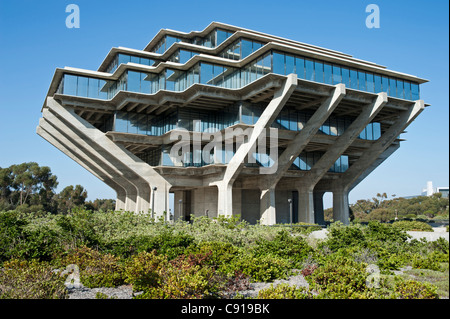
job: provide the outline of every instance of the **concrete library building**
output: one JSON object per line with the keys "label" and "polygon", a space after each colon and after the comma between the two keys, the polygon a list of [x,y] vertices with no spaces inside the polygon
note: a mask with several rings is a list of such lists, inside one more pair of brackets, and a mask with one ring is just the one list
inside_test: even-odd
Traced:
{"label": "concrete library building", "polygon": [[420,98],[419,85],[428,81],[412,75],[390,70],[384,66],[358,59],[344,53],[222,23],[213,22],[202,31],[183,32],[161,29],[143,50],[120,47],[112,48],[96,71],[69,67],[56,69],[45,100],[37,131],[39,135],[117,192],[116,209],[165,216],[173,199],[174,218],[187,220],[192,216],[239,216],[250,223],[273,224],[296,222],[324,224],[323,196],[327,191],[333,194],[333,218],[347,224],[349,220],[349,192],[399,148],[405,128],[428,106]]}

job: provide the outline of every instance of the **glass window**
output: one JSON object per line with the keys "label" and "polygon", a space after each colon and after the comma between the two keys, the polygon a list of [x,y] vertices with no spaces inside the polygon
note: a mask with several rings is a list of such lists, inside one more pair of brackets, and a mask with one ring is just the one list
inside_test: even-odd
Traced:
{"label": "glass window", "polygon": [[358,89],[358,78],[357,71],[355,70],[350,70],[350,87],[353,89]]}
{"label": "glass window", "polygon": [[140,58],[136,56],[131,56],[130,62],[138,64],[140,63]]}
{"label": "glass window", "polygon": [[118,62],[119,66],[121,64],[125,64],[129,62],[130,62],[131,58],[130,56],[122,54],[119,54],[119,58]]}
{"label": "glass window", "polygon": [[296,67],[296,71],[298,78],[304,79],[305,77],[305,70],[304,63],[305,63],[303,58],[300,58],[296,57],[295,61]]}
{"label": "glass window", "polygon": [[374,78],[374,87],[375,93],[379,93],[382,92],[382,87],[381,76],[375,75]]}
{"label": "glass window", "polygon": [[324,82],[327,84],[331,84],[333,83],[332,74],[332,66],[329,64],[324,64]]}
{"label": "glass window", "polygon": [[273,55],[273,73],[284,75],[286,74],[285,71],[285,65],[284,58],[284,54],[279,54],[281,53],[274,52]]}
{"label": "glass window", "polygon": [[391,97],[395,97],[397,96],[396,93],[396,80],[392,78],[389,78],[389,91],[388,95],[393,96]]}
{"label": "glass window", "polygon": [[251,106],[247,105],[242,105],[241,108],[241,122],[244,124],[253,125],[252,114]]}
{"label": "glass window", "polygon": [[382,92],[385,92],[389,94],[389,81],[387,77],[382,77]]}
{"label": "glass window", "polygon": [[253,41],[253,47],[252,51],[254,52],[263,46],[263,44],[255,41]]}
{"label": "glass window", "polygon": [[323,83],[324,81],[323,68],[323,64],[317,61],[314,62],[315,77],[315,81]]}
{"label": "glass window", "polygon": [[89,78],[88,81],[88,97],[93,98],[98,98],[99,96],[99,80],[97,79]]}
{"label": "glass window", "polygon": [[329,122],[330,128],[330,135],[335,136],[339,135],[338,134],[337,127],[337,122],[336,118],[331,118]]}
{"label": "glass window", "polygon": [[346,87],[350,87],[350,70],[346,68],[341,68],[342,76],[342,83],[345,84]]}
{"label": "glass window", "polygon": [[88,78],[86,77],[80,77],[82,76],[78,77],[78,83],[77,92],[77,96],[83,97],[87,97],[88,95]]}
{"label": "glass window", "polygon": [[288,55],[287,54],[285,58],[286,60],[286,75],[288,75],[292,73],[295,73],[295,60],[293,56]]}
{"label": "glass window", "polygon": [[68,95],[77,95],[77,83],[78,77],[73,75],[65,74],[64,77],[64,89],[62,93]]}
{"label": "glass window", "polygon": [[345,120],[343,119],[337,119],[337,135],[340,136],[344,133],[346,127],[345,124]]}
{"label": "glass window", "polygon": [[219,29],[217,29],[217,32],[216,37],[217,41],[216,46],[220,45],[220,44],[228,38],[228,33],[226,31]]}
{"label": "glass window", "polygon": [[212,64],[202,63],[200,65],[200,75],[201,83],[204,84],[210,84],[211,81],[213,77],[213,66]]}
{"label": "glass window", "polygon": [[128,123],[128,113],[126,112],[118,112],[116,113],[115,124],[115,131],[127,133],[128,131],[128,127],[127,129]]}
{"label": "glass window", "polygon": [[360,139],[366,139],[366,129],[367,128],[363,129],[359,136]]}
{"label": "glass window", "polygon": [[368,88],[366,88],[368,92],[375,92],[374,83],[374,75],[369,73],[366,73],[367,87]]}
{"label": "glass window", "polygon": [[373,140],[376,140],[380,138],[381,136],[381,127],[380,123],[374,122],[373,124],[372,122],[373,130]]}
{"label": "glass window", "polygon": [[165,52],[165,50],[169,49],[173,44],[180,41],[180,39],[170,36],[166,36],[166,46],[164,51],[161,52]]}
{"label": "glass window", "polygon": [[140,73],[140,91],[141,93],[145,93],[147,94],[151,93],[150,91],[151,87],[151,83],[149,79],[149,76],[145,73]]}
{"label": "glass window", "polygon": [[128,91],[136,92],[140,92],[140,72],[128,71],[127,90]]}
{"label": "glass window", "polygon": [[187,62],[192,56],[196,54],[196,53],[191,52],[184,50],[180,50],[179,61],[179,63],[183,64]]}
{"label": "glass window", "polygon": [[366,76],[365,72],[363,72],[359,71],[358,74],[359,90],[361,90],[365,91],[366,89]]}
{"label": "glass window", "polygon": [[241,47],[242,51],[241,50],[242,58],[242,59],[246,57],[252,53],[253,51],[252,46],[252,42],[248,40],[244,39],[243,39],[241,43]]}
{"label": "glass window", "polygon": [[306,79],[307,80],[314,81],[314,62],[311,60],[307,60],[306,58],[305,63],[305,67],[306,75],[305,73]]}
{"label": "glass window", "polygon": [[281,113],[281,129],[284,129],[289,130],[289,111],[287,109],[283,109]]}
{"label": "glass window", "polygon": [[411,100],[411,86],[410,82],[405,81],[404,84],[404,89],[405,99]]}
{"label": "glass window", "polygon": [[412,100],[419,100],[420,98],[420,92],[419,85],[414,83],[411,83],[411,89],[412,97],[411,95]]}
{"label": "glass window", "polygon": [[300,169],[303,170],[307,170],[307,158],[306,153],[302,153],[299,157],[300,161]]}
{"label": "glass window", "polygon": [[332,68],[333,74],[333,83],[331,84],[335,84],[342,83],[342,81],[341,68],[339,66],[333,65],[333,70]]}
{"label": "glass window", "polygon": [[397,97],[399,98],[404,99],[404,93],[403,82],[402,80],[398,80],[396,81],[397,87]]}
{"label": "glass window", "polygon": [[372,123],[369,123],[366,128],[366,139],[369,140],[373,140],[373,127]]}

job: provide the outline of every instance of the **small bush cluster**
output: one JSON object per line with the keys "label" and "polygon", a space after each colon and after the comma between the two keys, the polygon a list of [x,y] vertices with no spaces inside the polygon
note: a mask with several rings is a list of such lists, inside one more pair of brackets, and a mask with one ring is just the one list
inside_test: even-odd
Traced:
{"label": "small bush cluster", "polygon": [[[259,292],[258,298],[435,298],[434,286],[398,278],[391,272],[406,266],[438,272],[448,272],[449,244],[444,238],[433,242],[410,240],[403,227],[371,221],[366,225],[354,224],[347,226],[337,223],[330,224],[328,239],[313,243],[306,239],[306,232],[294,227],[269,227],[261,225],[250,225],[236,217],[212,219],[204,217],[193,218],[191,223],[180,221],[171,224],[155,221],[148,216],[124,212],[94,212],[75,208],[67,215],[27,214],[18,211],[0,212],[0,298],[65,298],[67,294],[64,284],[66,277],[60,275],[70,264],[79,267],[81,283],[88,287],[115,287],[126,284],[133,286],[137,298],[231,298],[239,296],[239,291],[249,289],[251,283],[285,278],[299,270],[309,283],[310,289],[280,285]],[[381,278],[379,288],[369,287],[366,282],[368,265],[378,266]]]}

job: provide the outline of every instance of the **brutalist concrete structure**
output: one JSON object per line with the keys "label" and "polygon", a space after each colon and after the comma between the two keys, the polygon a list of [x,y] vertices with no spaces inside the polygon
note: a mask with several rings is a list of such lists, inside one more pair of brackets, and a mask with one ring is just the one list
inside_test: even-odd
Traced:
{"label": "brutalist concrete structure", "polygon": [[419,95],[419,85],[428,81],[418,77],[390,70],[383,66],[355,58],[347,54],[221,23],[213,22],[202,31],[186,33],[164,29],[159,32],[142,51],[120,47],[111,49],[97,71],[65,67],[56,69],[42,111],[37,133],[117,192],[116,208],[136,212],[153,212],[158,216],[168,211],[170,191],[175,194],[174,216],[186,219],[191,215],[229,216],[238,214],[251,223],[271,224],[302,221],[323,224],[323,193],[332,191],[334,219],[349,223],[348,193],[399,147],[401,133],[426,107]]}

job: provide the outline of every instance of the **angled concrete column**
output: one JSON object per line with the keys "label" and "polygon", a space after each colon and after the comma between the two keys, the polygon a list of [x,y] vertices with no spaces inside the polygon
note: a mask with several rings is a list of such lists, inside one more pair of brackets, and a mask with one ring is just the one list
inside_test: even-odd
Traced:
{"label": "angled concrete column", "polygon": [[270,126],[277,116],[294,91],[297,85],[297,74],[290,74],[280,89],[276,91],[273,98],[266,107],[258,120],[255,124],[247,142],[242,144],[228,164],[222,180],[210,184],[217,186],[219,191],[218,214],[224,215],[228,216],[232,214],[232,185],[242,169],[245,159],[255,146],[260,135]]}
{"label": "angled concrete column", "polygon": [[78,151],[78,153],[90,162],[101,166],[103,170],[107,171],[113,180],[121,185],[126,190],[125,210],[130,211],[136,211],[138,198],[137,197],[138,191],[135,185],[130,182],[121,172],[111,165],[111,160],[104,156],[95,150],[89,142],[89,139],[84,138],[70,128],[72,127],[66,125],[46,108],[43,112],[43,118],[40,125],[53,135],[58,137],[62,141],[70,148]]}
{"label": "angled concrete column", "polygon": [[272,225],[276,224],[276,220],[275,197],[275,188],[270,188],[266,189],[261,189],[260,200],[260,223],[263,225]]}
{"label": "angled concrete column", "polygon": [[303,128],[289,144],[283,153],[278,157],[278,163],[277,172],[274,174],[266,176],[267,183],[273,188],[283,176],[314,136],[322,125],[334,110],[345,95],[345,84],[337,84],[335,87],[331,95],[323,102]]}
{"label": "angled concrete column", "polygon": [[406,128],[424,109],[424,100],[418,100],[406,111],[402,112],[399,117],[389,129],[384,132],[380,138],[371,145],[357,161],[353,163],[345,173],[331,183],[331,188],[333,192],[333,213],[335,220],[339,220],[344,223],[348,223],[349,212],[348,201],[348,194],[352,187],[361,181],[359,177],[363,175],[367,170],[374,169],[373,165],[381,156],[381,161],[385,160],[382,158],[383,152],[387,157],[395,151],[395,147],[390,148],[397,138]]}
{"label": "angled concrete column", "polygon": [[325,224],[324,216],[323,201],[324,192],[316,191],[313,192],[314,210],[314,221],[316,224],[323,225]]}
{"label": "angled concrete column", "polygon": [[344,225],[348,225],[349,223],[349,208],[348,193],[349,195],[348,189],[344,188],[340,188],[333,191],[333,220],[336,221],[341,221]]}
{"label": "angled concrete column", "polygon": [[[81,157],[77,154],[71,151],[59,140],[48,132],[40,125],[36,129],[36,133],[80,165],[102,181],[109,186],[115,191],[117,196],[116,201],[115,210],[121,210],[125,209],[126,191],[118,184],[114,182],[110,176],[94,163]],[[39,122],[46,125],[48,125],[42,117]]]}
{"label": "angled concrete column", "polygon": [[[140,211],[147,212],[150,206],[150,186],[156,184],[161,185],[165,184],[168,190],[172,186],[160,175],[147,164],[130,152],[110,140],[105,134],[94,127],[88,122],[78,116],[72,111],[66,109],[53,99],[49,97],[47,100],[47,105],[59,118],[65,122],[64,126],[69,127],[76,132],[82,138],[89,142],[96,151],[107,159],[110,163],[119,167],[121,172],[130,182],[136,186],[138,193],[137,205],[136,212]],[[165,203],[163,206],[166,207]]]}

